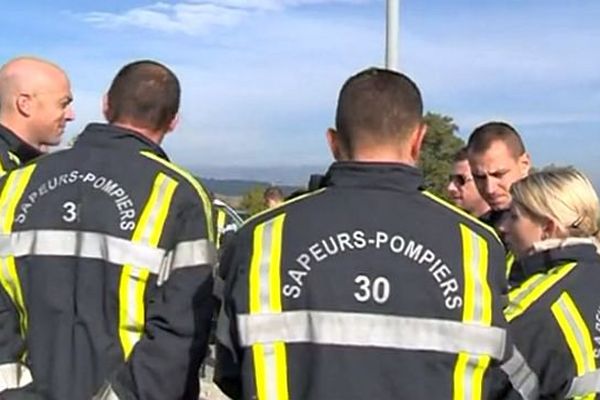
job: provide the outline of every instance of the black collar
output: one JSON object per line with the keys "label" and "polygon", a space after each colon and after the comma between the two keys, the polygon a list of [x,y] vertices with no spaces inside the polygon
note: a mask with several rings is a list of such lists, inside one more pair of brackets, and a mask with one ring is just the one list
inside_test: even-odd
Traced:
{"label": "black collar", "polygon": [[19,137],[11,130],[3,125],[0,124],[0,140],[5,143],[9,151],[18,157],[21,163],[26,163],[42,155],[40,151],[24,141]]}
{"label": "black collar", "polygon": [[85,146],[87,145],[105,147],[114,147],[123,150],[127,150],[138,153],[142,151],[149,151],[167,160],[169,159],[163,149],[158,145],[137,132],[133,130],[128,129],[109,124],[93,123],[86,126],[75,142],[75,146]]}
{"label": "black collar", "polygon": [[417,191],[422,189],[424,184],[423,178],[421,172],[416,168],[400,163],[353,162],[335,162],[330,167],[327,173],[320,182],[319,186],[324,187],[363,187],[396,190],[406,190]]}
{"label": "black collar", "polygon": [[540,273],[546,273],[553,268],[569,262],[600,262],[600,256],[597,252],[597,247],[593,244],[575,244],[563,247],[554,248],[538,252],[515,262],[511,271],[511,281],[522,282],[531,276]]}

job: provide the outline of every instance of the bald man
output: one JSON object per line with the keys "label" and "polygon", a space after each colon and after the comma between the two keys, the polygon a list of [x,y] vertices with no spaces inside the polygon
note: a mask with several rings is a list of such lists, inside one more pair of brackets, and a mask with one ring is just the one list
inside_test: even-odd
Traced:
{"label": "bald man", "polygon": [[31,57],[19,57],[9,61],[0,68],[0,175],[43,154],[43,150],[51,146],[58,145],[67,123],[75,118],[71,104],[73,99],[69,80],[65,72],[58,66],[48,61]]}

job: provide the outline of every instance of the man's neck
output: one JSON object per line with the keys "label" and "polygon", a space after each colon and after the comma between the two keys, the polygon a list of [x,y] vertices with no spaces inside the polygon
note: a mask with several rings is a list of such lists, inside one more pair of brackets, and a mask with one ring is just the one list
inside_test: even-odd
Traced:
{"label": "man's neck", "polygon": [[388,163],[400,163],[412,166],[416,166],[416,161],[407,154],[399,152],[397,149],[365,149],[360,151],[355,151],[352,157],[347,160],[340,160],[343,161]]}
{"label": "man's neck", "polygon": [[113,125],[122,128],[130,130],[135,132],[153,142],[158,145],[160,145],[164,137],[164,133],[151,130],[144,128],[139,127],[131,124],[118,122],[114,122]]}
{"label": "man's neck", "polygon": [[479,218],[491,211],[491,209],[487,204],[483,204],[472,211],[471,213],[477,217],[478,218]]}

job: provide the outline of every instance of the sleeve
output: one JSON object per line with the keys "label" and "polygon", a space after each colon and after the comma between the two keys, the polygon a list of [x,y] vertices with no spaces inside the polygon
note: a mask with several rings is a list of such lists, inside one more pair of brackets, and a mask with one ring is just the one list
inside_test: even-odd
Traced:
{"label": "sleeve", "polygon": [[515,342],[511,358],[505,362],[502,368],[507,375],[512,385],[513,391],[509,399],[564,398],[570,384],[570,376],[574,376],[574,364],[560,332],[549,311],[531,310],[510,323],[509,330]]}
{"label": "sleeve", "polygon": [[232,294],[236,279],[238,262],[236,260],[236,253],[240,253],[240,235],[236,234],[234,238],[226,248],[221,258],[219,273],[224,282],[224,287],[219,315],[217,324],[216,339],[216,363],[214,381],[221,390],[228,396],[233,399],[242,399],[242,382],[241,349],[238,341],[235,315],[236,315]]}
{"label": "sleeve", "polygon": [[0,286],[0,392],[10,389],[20,388],[32,382],[30,371],[20,361],[25,351],[25,343],[20,332],[20,328],[19,317],[16,308],[8,295],[2,286]]}
{"label": "sleeve", "polygon": [[486,394],[485,399],[508,399],[511,392],[511,385],[508,374],[503,370],[503,363],[512,357],[512,350],[514,346],[513,340],[508,331],[508,325],[506,320],[502,311],[506,305],[507,299],[507,284],[505,272],[505,251],[503,246],[495,237],[490,234],[485,236],[487,240],[488,257],[488,282],[491,294],[492,319],[491,324],[494,329],[501,329],[504,333],[504,357],[501,359],[491,359],[489,368],[486,372],[484,384]]}
{"label": "sleeve", "polygon": [[158,281],[158,286],[147,303],[145,330],[141,339],[135,346],[128,361],[112,375],[95,399],[116,399],[155,400],[174,399],[197,400],[199,393],[199,369],[207,351],[214,305],[212,271],[216,256],[216,251],[206,232],[206,215],[200,203],[177,215],[175,230],[176,240],[166,259],[166,273],[161,272]]}

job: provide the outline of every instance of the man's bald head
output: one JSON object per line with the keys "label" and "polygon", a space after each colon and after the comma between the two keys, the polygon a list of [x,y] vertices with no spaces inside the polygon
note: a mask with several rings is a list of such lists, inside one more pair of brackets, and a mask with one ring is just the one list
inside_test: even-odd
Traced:
{"label": "man's bald head", "polygon": [[33,57],[19,57],[9,61],[0,68],[0,123],[7,126],[24,140],[36,147],[43,144],[50,145],[58,144],[67,122],[73,119],[73,113],[70,107],[72,97],[69,79],[64,71],[57,65],[49,61]]}

